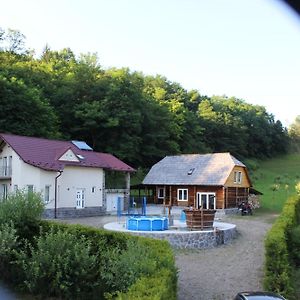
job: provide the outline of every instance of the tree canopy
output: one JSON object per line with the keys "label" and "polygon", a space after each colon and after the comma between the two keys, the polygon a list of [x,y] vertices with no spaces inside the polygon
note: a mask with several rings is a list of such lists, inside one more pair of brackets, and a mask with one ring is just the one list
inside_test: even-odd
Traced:
{"label": "tree canopy", "polygon": [[52,50],[47,44],[41,56],[37,58],[25,48],[25,38],[20,32],[12,30],[6,31],[0,28],[0,132],[4,132],[49,138],[80,139],[84,140],[96,150],[102,152],[110,152],[136,167],[148,167],[166,155],[185,153],[221,152],[228,151],[239,158],[270,156],[286,152],[289,138],[286,129],[262,106],[248,104],[244,100],[233,97],[220,96],[208,97],[195,90],[187,91],[181,85],[162,76],[147,76],[142,73],[132,71],[127,68],[102,69],[96,54],[86,54],[78,57],[68,48],[57,51]]}

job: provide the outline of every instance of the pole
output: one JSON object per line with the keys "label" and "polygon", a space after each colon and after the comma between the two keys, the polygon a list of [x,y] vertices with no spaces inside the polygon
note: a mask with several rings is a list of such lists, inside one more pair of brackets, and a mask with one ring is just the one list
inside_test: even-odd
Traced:
{"label": "pole", "polygon": [[55,220],[57,217],[57,179],[62,175],[63,171],[61,170],[57,171],[60,173],[55,177],[55,202],[54,215]]}

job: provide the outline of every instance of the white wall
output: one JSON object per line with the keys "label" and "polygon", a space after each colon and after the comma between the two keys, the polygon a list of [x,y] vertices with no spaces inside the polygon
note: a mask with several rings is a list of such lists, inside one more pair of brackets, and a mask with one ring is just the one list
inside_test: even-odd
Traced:
{"label": "white wall", "polygon": [[[103,169],[95,168],[70,166],[66,166],[62,174],[58,179],[58,187],[57,208],[64,207],[76,208],[76,189],[84,189],[85,193],[85,207],[94,206],[103,206],[103,196],[104,174]],[[0,184],[7,184],[8,188],[8,192],[13,192],[15,185],[20,189],[27,190],[27,185],[34,185],[34,192],[40,192],[44,198],[44,192],[46,184],[50,187],[49,202],[45,208],[54,208],[55,204],[55,178],[59,173],[55,171],[48,171],[35,167],[24,162],[10,146],[5,145],[2,152],[0,153],[0,157],[8,156],[12,156],[12,175],[11,180],[0,180]]]}
{"label": "white wall", "polygon": [[76,193],[77,189],[84,189],[85,199],[85,207],[94,206],[103,206],[103,170],[98,168],[81,167],[71,166],[66,166],[62,174],[58,179],[58,187],[59,193],[58,198],[57,207],[76,207]]}

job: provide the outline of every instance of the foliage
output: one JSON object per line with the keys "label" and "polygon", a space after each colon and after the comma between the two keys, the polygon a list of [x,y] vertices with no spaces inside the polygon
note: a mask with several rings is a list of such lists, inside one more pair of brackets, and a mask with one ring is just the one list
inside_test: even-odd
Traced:
{"label": "foliage", "polygon": [[280,216],[276,221],[266,236],[265,245],[266,257],[265,266],[264,289],[276,292],[290,299],[293,299],[294,289],[292,283],[292,273],[290,251],[291,253],[290,244],[290,234],[294,227],[299,224],[300,208],[300,197],[291,197],[286,203]]}
{"label": "foliage", "polygon": [[[43,232],[59,231],[61,230],[79,238],[83,237],[87,240],[91,242],[91,254],[98,254],[98,272],[94,272],[95,277],[98,284],[96,296],[102,293],[106,293],[106,297],[112,298],[119,294],[120,299],[148,299],[176,299],[177,274],[173,252],[167,242],[139,237],[132,236],[125,234],[107,231],[79,225],[67,225],[54,222],[42,221]],[[149,280],[149,289],[144,290],[146,285],[148,288],[148,278]],[[138,296],[132,298],[132,294]],[[117,290],[122,288],[123,292]]]}
{"label": "foliage", "polygon": [[33,235],[38,234],[41,217],[44,210],[44,204],[42,200],[40,195],[36,193],[29,193],[22,191],[18,191],[13,194],[9,194],[7,200],[0,202],[0,224],[9,224],[11,221],[16,231],[17,235],[22,239],[31,239]]}
{"label": "foliage", "polygon": [[0,277],[5,278],[9,277],[9,266],[10,262],[14,260],[14,250],[17,248],[18,244],[17,239],[16,230],[14,227],[12,222],[7,222],[9,223],[0,223],[0,271],[2,275],[3,276]]}
{"label": "foliage", "polygon": [[[155,272],[161,269],[163,258],[159,260],[156,259],[157,251],[154,247],[150,247],[144,243],[136,243],[136,241],[128,240],[127,243],[126,249],[122,250],[115,248],[111,251],[107,251],[102,254],[103,270],[101,274],[102,278],[110,288],[111,290],[115,290],[123,292],[127,290],[130,286],[136,282],[137,278],[144,276],[150,276],[157,273]],[[167,266],[172,270],[172,262],[168,262],[163,266]]]}
{"label": "foliage", "polygon": [[[177,299],[176,293],[177,291],[176,284],[176,280],[173,273],[167,269],[163,269],[156,272],[155,276],[146,276],[141,278],[134,284],[130,287],[128,291],[123,293],[118,291],[115,298],[119,300],[129,300],[133,299],[148,300],[173,300]],[[111,299],[108,294],[107,299]]]}
{"label": "foliage", "polygon": [[67,232],[59,231],[55,233],[51,231],[44,236],[37,237],[35,247],[29,245],[29,255],[25,249],[18,254],[16,263],[20,265],[24,274],[24,282],[30,292],[34,294],[59,297],[70,299],[83,297],[85,291],[91,291],[98,283],[94,281],[95,277],[97,258],[96,254],[91,254],[91,243],[82,237],[79,238]]}
{"label": "foliage", "polygon": [[207,97],[194,90],[188,91],[178,84],[162,76],[146,76],[138,72],[133,72],[126,68],[119,69],[113,68],[105,70],[101,67],[95,54],[87,54],[76,57],[70,48],[54,51],[47,45],[40,58],[35,58],[25,49],[24,36],[18,31],[0,29],[0,127],[2,131],[25,135],[84,140],[97,151],[112,153],[135,167],[149,168],[164,156],[173,154],[186,153],[222,152],[229,151],[238,158],[253,157],[269,157],[287,151],[288,137],[286,130],[264,107],[248,104],[243,100],[232,97]]}
{"label": "foliage", "polygon": [[300,115],[298,115],[295,120],[290,126],[288,130],[289,135],[291,138],[291,145],[293,150],[297,150],[299,153],[300,149]]}
{"label": "foliage", "polygon": [[299,225],[292,229],[290,236],[290,246],[292,254],[292,256],[297,267],[298,266],[299,268],[300,264],[300,225]]}

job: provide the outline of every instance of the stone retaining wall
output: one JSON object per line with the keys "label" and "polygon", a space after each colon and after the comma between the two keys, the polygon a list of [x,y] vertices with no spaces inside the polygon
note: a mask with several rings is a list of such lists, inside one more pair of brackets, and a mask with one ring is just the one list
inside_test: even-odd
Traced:
{"label": "stone retaining wall", "polygon": [[[101,216],[106,214],[106,210],[104,206],[102,207],[86,207],[81,209],[71,208],[58,208],[57,211],[57,218],[63,219],[81,217]],[[43,218],[52,219],[54,218],[54,209],[45,209],[43,214]]]}
{"label": "stone retaining wall", "polygon": [[222,223],[218,222],[216,227],[212,230],[198,231],[175,230],[165,231],[157,231],[153,232],[149,231],[130,231],[123,228],[117,223],[111,223],[104,226],[105,229],[119,231],[134,235],[147,237],[157,239],[167,240],[173,248],[178,249],[206,249],[216,247],[220,245],[230,243],[233,239],[237,237],[237,231],[235,225],[226,223]]}

